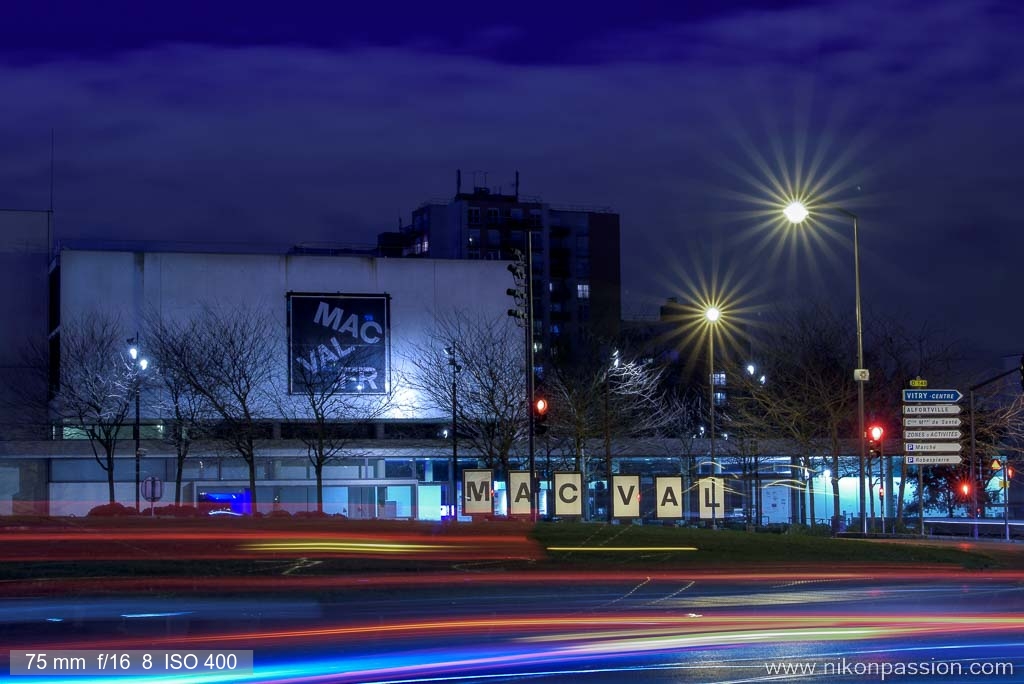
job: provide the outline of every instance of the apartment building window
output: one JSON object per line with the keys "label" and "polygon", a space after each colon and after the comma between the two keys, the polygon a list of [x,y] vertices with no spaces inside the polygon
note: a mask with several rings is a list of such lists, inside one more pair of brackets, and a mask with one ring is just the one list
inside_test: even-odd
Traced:
{"label": "apartment building window", "polygon": [[510,216],[512,219],[519,220],[523,219],[523,213],[521,208],[512,208],[510,211]]}
{"label": "apartment building window", "polygon": [[540,210],[531,210],[529,218],[530,225],[534,227],[542,227],[542,216]]}
{"label": "apartment building window", "polygon": [[499,208],[487,208],[487,223],[493,225],[499,223]]}
{"label": "apartment building window", "polygon": [[481,233],[480,229],[469,229],[467,235],[467,243],[469,248],[478,248],[480,245]]}
{"label": "apartment building window", "polygon": [[578,282],[577,285],[577,298],[581,300],[588,300],[590,295],[590,287],[588,282]]}
{"label": "apartment building window", "polygon": [[715,386],[726,386],[726,373],[723,371],[716,371],[713,376],[713,381]]}
{"label": "apartment building window", "polygon": [[470,207],[468,210],[468,223],[471,225],[479,225],[481,222],[481,213],[479,207]]}
{"label": "apartment building window", "polygon": [[581,257],[576,259],[576,271],[575,275],[579,278],[588,278],[590,274],[590,259]]}
{"label": "apartment building window", "polygon": [[501,237],[500,230],[491,228],[487,232],[487,245],[491,247],[500,245],[501,241]]}

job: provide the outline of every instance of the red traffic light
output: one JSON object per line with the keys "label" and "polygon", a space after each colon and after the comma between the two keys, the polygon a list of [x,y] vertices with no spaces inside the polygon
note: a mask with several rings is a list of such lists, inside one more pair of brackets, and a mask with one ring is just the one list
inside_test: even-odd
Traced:
{"label": "red traffic light", "polygon": [[877,442],[881,441],[884,434],[884,430],[881,426],[875,425],[868,428],[868,435],[871,440]]}
{"label": "red traffic light", "polygon": [[534,403],[534,409],[536,414],[541,416],[545,415],[548,409],[548,402],[543,398],[537,398]]}
{"label": "red traffic light", "polygon": [[965,482],[961,484],[961,491],[964,496],[967,496],[970,492],[970,484]]}

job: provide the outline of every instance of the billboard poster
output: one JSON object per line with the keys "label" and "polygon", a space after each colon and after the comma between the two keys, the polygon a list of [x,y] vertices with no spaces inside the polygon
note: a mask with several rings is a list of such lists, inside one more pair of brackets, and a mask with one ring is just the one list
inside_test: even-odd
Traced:
{"label": "billboard poster", "polygon": [[309,391],[345,394],[385,394],[389,391],[390,369],[389,295],[384,294],[292,294],[288,294],[289,345],[289,389],[291,393],[303,393]]}

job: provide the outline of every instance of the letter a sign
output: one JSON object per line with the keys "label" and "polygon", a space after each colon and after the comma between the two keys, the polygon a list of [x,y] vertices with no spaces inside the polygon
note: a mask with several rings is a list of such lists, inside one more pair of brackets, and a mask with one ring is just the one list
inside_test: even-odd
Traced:
{"label": "letter a sign", "polygon": [[509,511],[512,516],[529,516],[532,512],[533,498],[530,485],[530,471],[513,471],[509,473]]}

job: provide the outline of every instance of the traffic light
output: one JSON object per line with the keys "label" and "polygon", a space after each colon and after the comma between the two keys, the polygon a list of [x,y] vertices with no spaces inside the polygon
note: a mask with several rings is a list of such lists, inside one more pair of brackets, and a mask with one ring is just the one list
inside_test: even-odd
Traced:
{"label": "traffic light", "polygon": [[542,397],[536,397],[532,408],[534,416],[534,434],[538,436],[544,434],[547,430],[546,422],[549,405],[546,399]]}
{"label": "traffic light", "polygon": [[872,425],[867,429],[868,445],[868,455],[870,459],[878,458],[881,454],[881,448],[882,438],[884,434],[884,429],[878,425]]}
{"label": "traffic light", "polygon": [[961,493],[966,499],[970,493],[970,484],[967,482],[963,482],[960,486]]}
{"label": "traffic light", "polygon": [[878,496],[880,501],[884,500],[884,494],[885,492],[884,487],[879,487],[878,494]]}

